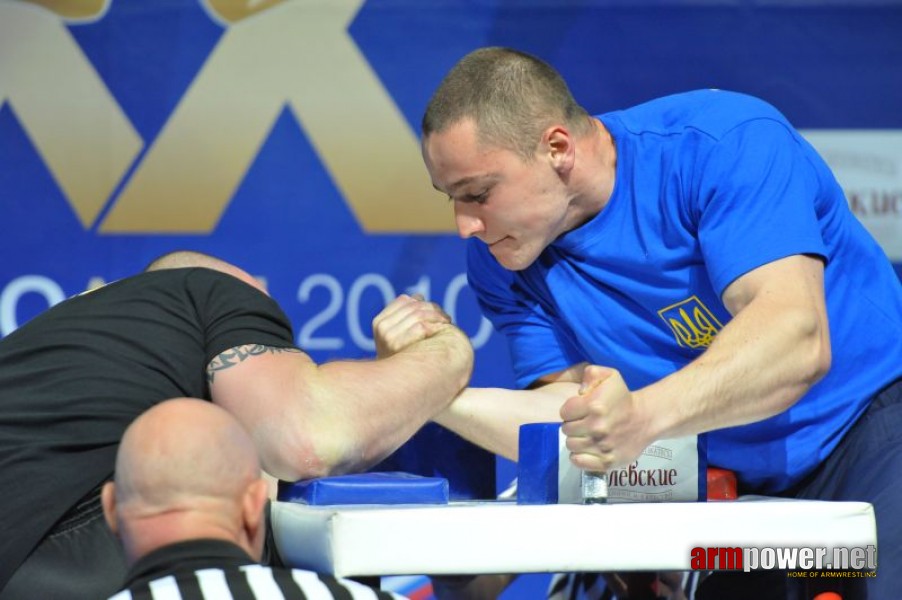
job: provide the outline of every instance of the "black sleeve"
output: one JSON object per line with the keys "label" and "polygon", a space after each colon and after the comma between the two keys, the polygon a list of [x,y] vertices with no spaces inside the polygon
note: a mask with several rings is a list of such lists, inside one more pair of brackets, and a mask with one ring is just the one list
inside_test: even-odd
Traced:
{"label": "black sleeve", "polygon": [[295,347],[290,321],[275,301],[264,293],[232,276],[204,269],[198,269],[188,277],[187,284],[204,331],[205,347],[205,364],[224,351],[240,345],[257,344],[275,347]]}

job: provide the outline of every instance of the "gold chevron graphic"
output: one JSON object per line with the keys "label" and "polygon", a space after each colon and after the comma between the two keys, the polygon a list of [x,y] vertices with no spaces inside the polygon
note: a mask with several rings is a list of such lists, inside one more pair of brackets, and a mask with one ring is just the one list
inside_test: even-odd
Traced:
{"label": "gold chevron graphic", "polygon": [[[34,4],[46,8],[64,19],[68,22],[88,22],[98,20],[105,14],[109,7],[110,0],[20,0],[23,2]],[[8,2],[16,0],[5,0]]]}
{"label": "gold chevron graphic", "polygon": [[82,225],[87,228],[92,225],[120,180],[144,145],[141,139],[89,61],[57,15],[31,3],[0,2],[0,106],[6,100],[68,200]]}

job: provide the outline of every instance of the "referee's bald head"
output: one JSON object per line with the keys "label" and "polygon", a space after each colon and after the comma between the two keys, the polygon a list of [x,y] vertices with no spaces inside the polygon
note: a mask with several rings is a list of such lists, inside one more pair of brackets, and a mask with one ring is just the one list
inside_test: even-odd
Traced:
{"label": "referee's bald head", "polygon": [[201,537],[225,539],[244,545],[254,559],[259,559],[260,543],[255,530],[266,498],[266,485],[263,480],[258,455],[248,434],[231,414],[210,402],[191,398],[176,398],[157,404],[139,417],[127,428],[118,451],[114,482],[106,486],[103,493],[104,509],[111,527],[119,534],[130,560],[165,544]]}

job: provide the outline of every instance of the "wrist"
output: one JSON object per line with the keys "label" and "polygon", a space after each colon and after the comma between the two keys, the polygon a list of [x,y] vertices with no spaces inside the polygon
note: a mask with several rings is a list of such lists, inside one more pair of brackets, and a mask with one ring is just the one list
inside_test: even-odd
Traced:
{"label": "wrist", "polygon": [[448,366],[452,369],[461,372],[462,379],[460,389],[463,389],[468,383],[472,372],[474,361],[474,351],[469,339],[465,333],[457,327],[452,325],[448,325],[436,336],[443,336],[446,343],[446,349],[449,361]]}
{"label": "wrist", "polygon": [[645,387],[633,392],[633,398],[635,410],[637,411],[639,420],[643,423],[643,430],[646,446],[657,440],[664,439],[672,437],[668,421],[669,411],[661,410],[660,404],[654,401],[654,394],[649,392],[649,387]]}

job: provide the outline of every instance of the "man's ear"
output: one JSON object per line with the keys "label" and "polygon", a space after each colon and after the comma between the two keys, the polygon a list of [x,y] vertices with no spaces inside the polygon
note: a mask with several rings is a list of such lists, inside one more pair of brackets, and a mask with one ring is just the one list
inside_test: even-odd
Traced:
{"label": "man's ear", "polygon": [[242,516],[246,535],[253,550],[253,558],[258,561],[262,559],[263,545],[266,535],[265,529],[267,521],[264,511],[267,507],[268,495],[268,485],[266,480],[262,478],[253,482],[246,488],[242,502]]}
{"label": "man's ear", "polygon": [[105,519],[109,527],[115,535],[118,535],[118,523],[116,515],[116,510],[115,487],[113,482],[106,482],[102,488],[101,495],[102,506]]}
{"label": "man's ear", "polygon": [[572,170],[575,159],[575,147],[573,138],[569,130],[565,127],[561,125],[554,125],[549,127],[543,132],[542,143],[545,150],[551,162],[552,167],[561,175],[567,175]]}

